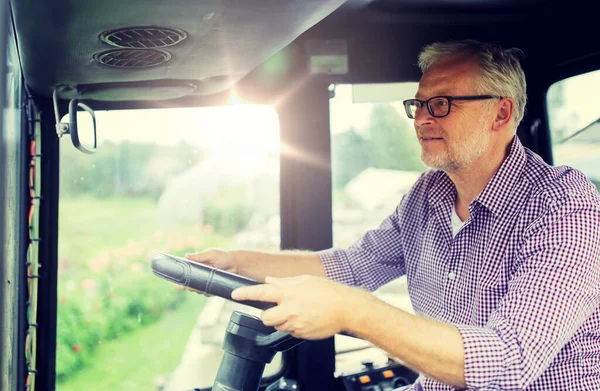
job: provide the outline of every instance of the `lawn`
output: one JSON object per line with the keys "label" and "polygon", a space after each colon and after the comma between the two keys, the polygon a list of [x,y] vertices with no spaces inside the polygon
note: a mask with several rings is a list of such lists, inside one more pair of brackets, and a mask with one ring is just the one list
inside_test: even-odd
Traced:
{"label": "lawn", "polygon": [[150,237],[156,230],[156,201],[150,198],[138,197],[129,198],[125,197],[98,199],[91,196],[85,196],[74,198],[62,197],[59,204],[59,258],[71,264],[90,259],[102,250],[123,247],[130,242]]}
{"label": "lawn", "polygon": [[98,346],[93,364],[77,373],[65,382],[57,385],[57,391],[103,391],[156,390],[155,381],[158,376],[167,375],[175,369],[179,362],[188,337],[194,325],[205,298],[199,295],[191,294],[182,304],[174,310],[168,312],[156,323],[130,333],[116,340],[108,342]]}
{"label": "lawn", "polygon": [[66,277],[78,279],[86,278],[84,270],[97,261],[101,263],[110,257],[119,262],[135,258],[151,259],[151,255],[159,251],[170,252],[179,255],[186,251],[193,251],[211,247],[228,247],[232,238],[214,233],[212,227],[190,226],[183,226],[168,232],[160,231],[157,224],[156,201],[149,197],[119,197],[99,199],[89,196],[60,199],[59,210],[59,277]]}

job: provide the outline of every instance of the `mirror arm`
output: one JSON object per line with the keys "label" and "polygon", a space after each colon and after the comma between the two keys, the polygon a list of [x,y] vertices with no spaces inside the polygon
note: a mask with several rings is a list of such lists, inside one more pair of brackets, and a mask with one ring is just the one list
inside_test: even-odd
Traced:
{"label": "mirror arm", "polygon": [[57,95],[60,90],[64,89],[64,86],[56,86],[53,91],[53,102],[55,118],[55,126],[57,134],[59,138],[66,134],[70,133],[69,123],[63,122],[60,121],[60,116],[58,106],[58,97]]}

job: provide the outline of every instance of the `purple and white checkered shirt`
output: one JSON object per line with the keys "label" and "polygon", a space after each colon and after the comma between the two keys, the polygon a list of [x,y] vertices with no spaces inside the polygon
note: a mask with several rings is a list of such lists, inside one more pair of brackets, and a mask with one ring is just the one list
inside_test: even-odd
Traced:
{"label": "purple and white checkered shirt", "polygon": [[[451,212],[456,195],[455,186],[443,171],[427,171],[403,198],[396,211],[376,229],[368,232],[356,244],[345,250],[335,249],[319,252],[329,278],[350,285],[373,290],[406,273],[413,308],[417,314],[455,325],[462,335],[465,352],[465,378],[469,390],[600,390],[600,196],[594,186],[578,171],[568,167],[550,167],[540,157],[523,146],[515,136],[509,155],[498,171],[469,208],[470,216],[454,238],[451,231]],[[453,390],[453,388],[422,375],[410,390]]]}

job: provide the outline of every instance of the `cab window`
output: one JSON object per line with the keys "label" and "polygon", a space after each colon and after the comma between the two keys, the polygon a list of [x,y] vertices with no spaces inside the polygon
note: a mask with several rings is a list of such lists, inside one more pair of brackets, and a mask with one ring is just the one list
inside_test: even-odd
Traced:
{"label": "cab window", "polygon": [[557,82],[550,87],[547,96],[548,117],[551,134],[554,163],[558,165],[567,165],[582,171],[600,190],[600,106],[598,106],[596,93],[600,86],[600,70],[579,75]]}

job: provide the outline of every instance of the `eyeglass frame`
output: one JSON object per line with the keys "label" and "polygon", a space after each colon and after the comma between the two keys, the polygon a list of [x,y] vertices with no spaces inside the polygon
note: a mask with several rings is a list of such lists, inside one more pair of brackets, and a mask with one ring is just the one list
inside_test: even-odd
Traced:
{"label": "eyeglass frame", "polygon": [[[423,101],[418,99],[408,99],[403,101],[406,113],[409,119],[415,119],[415,117],[410,115],[408,104],[410,102],[418,102],[421,104],[421,108],[426,106],[428,111],[434,118],[444,118],[450,114],[452,105],[452,101],[456,100],[473,101],[477,100],[498,99],[504,99],[505,97],[497,95],[478,95],[456,96],[439,95],[432,97],[427,100]],[[429,102],[437,98],[443,98],[447,99],[448,103],[448,112],[444,115],[440,116],[436,116],[430,106]]]}

